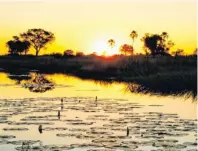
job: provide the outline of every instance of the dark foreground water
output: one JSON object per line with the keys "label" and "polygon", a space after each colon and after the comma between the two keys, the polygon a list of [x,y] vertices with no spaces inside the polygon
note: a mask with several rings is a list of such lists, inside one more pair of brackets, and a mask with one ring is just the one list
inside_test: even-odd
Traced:
{"label": "dark foreground water", "polygon": [[127,85],[123,83],[107,83],[89,80],[83,80],[73,77],[60,74],[48,75],[44,75],[45,79],[41,77],[35,79],[26,75],[22,75],[21,77],[17,77],[0,72],[0,151],[40,151],[89,150],[141,150],[145,151],[156,150],[169,150],[173,151],[190,150],[196,150],[197,146],[197,123],[196,110],[197,104],[191,97],[187,98],[183,96],[155,96],[140,94],[134,94],[127,90]]}

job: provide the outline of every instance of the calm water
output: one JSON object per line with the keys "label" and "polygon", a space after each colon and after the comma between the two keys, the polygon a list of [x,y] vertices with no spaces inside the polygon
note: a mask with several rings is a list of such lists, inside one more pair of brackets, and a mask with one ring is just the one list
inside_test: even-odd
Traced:
{"label": "calm water", "polygon": [[[97,150],[155,150],[159,149],[164,150],[196,150],[197,121],[196,112],[197,103],[193,102],[192,98],[166,96],[156,96],[139,94],[135,94],[127,91],[127,84],[121,83],[106,83],[89,80],[84,80],[74,77],[61,74],[44,75],[45,80],[37,78],[35,81],[36,74],[31,72],[30,77],[24,75],[17,77],[4,73],[0,73],[0,151],[29,150]],[[38,87],[43,84],[42,82],[47,83],[45,87]],[[33,82],[34,88],[31,87]],[[127,134],[127,126],[128,128],[128,137]]]}

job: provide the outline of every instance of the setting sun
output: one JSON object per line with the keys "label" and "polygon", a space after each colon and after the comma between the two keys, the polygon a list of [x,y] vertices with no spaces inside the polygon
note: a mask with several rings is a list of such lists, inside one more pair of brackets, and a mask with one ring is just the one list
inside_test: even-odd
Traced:
{"label": "setting sun", "polygon": [[93,46],[92,50],[93,50],[99,55],[103,55],[107,56],[117,54],[119,53],[119,48],[118,44],[115,43],[115,46],[112,48],[110,47],[107,40],[101,40],[99,41],[95,41],[93,44]]}

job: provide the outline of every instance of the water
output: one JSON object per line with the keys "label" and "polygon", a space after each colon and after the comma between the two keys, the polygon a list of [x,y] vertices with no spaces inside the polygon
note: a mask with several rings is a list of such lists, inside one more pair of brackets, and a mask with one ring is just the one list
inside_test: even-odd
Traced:
{"label": "water", "polygon": [[[46,75],[35,80],[36,74],[31,72],[30,77],[24,75],[20,77],[10,76],[5,73],[0,73],[0,150],[4,151],[27,150],[89,150],[93,149],[98,150],[155,150],[159,149],[164,150],[185,150],[196,149],[197,122],[196,111],[197,104],[192,98],[188,98],[181,96],[157,96],[141,94],[137,94],[129,92],[125,83],[107,83],[90,80],[84,80],[74,77],[61,74]],[[127,126],[129,130],[127,137]],[[34,84],[34,89],[30,87]],[[41,87],[45,83],[45,87]]]}

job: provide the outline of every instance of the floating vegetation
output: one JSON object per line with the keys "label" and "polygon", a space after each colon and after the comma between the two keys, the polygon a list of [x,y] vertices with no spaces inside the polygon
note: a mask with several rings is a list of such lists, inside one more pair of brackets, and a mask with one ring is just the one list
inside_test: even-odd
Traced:
{"label": "floating vegetation", "polygon": [[79,134],[81,135],[77,135],[76,138],[83,139],[94,139],[100,136],[101,135],[97,135],[85,134]]}
{"label": "floating vegetation", "polygon": [[56,136],[61,137],[76,137],[82,134],[70,133],[66,133],[68,134],[56,134]]}
{"label": "floating vegetation", "polygon": [[8,122],[9,125],[52,125],[55,123],[49,122],[17,122],[11,121],[13,122]]}
{"label": "floating vegetation", "polygon": [[131,145],[127,145],[118,143],[116,144],[117,143],[112,144],[104,143],[104,147],[112,149],[122,149],[126,150],[129,149],[129,150],[138,148],[138,146],[130,144]]}
{"label": "floating vegetation", "polygon": [[[105,151],[124,150],[129,151],[134,150],[141,151],[142,147],[151,148],[151,150],[188,150],[192,150],[196,149],[197,125],[197,120],[181,119],[178,114],[158,112],[144,112],[144,107],[158,110],[165,107],[163,105],[153,104],[145,106],[138,103],[133,103],[123,99],[121,102],[118,100],[97,98],[97,107],[95,103],[95,97],[75,97],[71,98],[67,97],[62,98],[38,98],[5,100],[5,99],[0,101],[0,122],[3,132],[0,136],[0,145],[13,145],[16,150],[38,151],[49,150],[49,151],[78,150],[82,149],[91,151],[98,150]],[[29,138],[24,135],[26,139],[20,140],[18,135],[26,132],[31,134]],[[182,144],[180,141],[182,139],[187,141]],[[46,140],[53,140],[48,145]],[[36,136],[36,140],[31,136],[32,134]],[[194,139],[192,140],[188,139],[190,135]],[[64,110],[60,109],[64,104]]]}
{"label": "floating vegetation", "polygon": [[26,128],[3,128],[4,131],[28,131],[30,129]]}
{"label": "floating vegetation", "polygon": [[112,132],[102,131],[90,131],[85,134],[88,134],[93,135],[91,134],[95,135],[99,135],[103,136],[108,135],[112,135],[113,133]]}
{"label": "floating vegetation", "polygon": [[63,127],[53,127],[55,128],[50,127],[46,127],[41,129],[44,131],[65,131],[69,128]]}
{"label": "floating vegetation", "polygon": [[182,149],[187,147],[187,146],[179,144],[177,144],[170,142],[154,142],[153,145],[155,147],[162,147],[166,149],[176,149],[174,150],[178,149]]}
{"label": "floating vegetation", "polygon": [[71,121],[66,124],[71,125],[91,125],[95,122],[89,122],[75,121]]}
{"label": "floating vegetation", "polygon": [[127,139],[132,138],[130,136],[122,135],[110,135],[112,136],[107,136],[107,138],[112,139]]}
{"label": "floating vegetation", "polygon": [[31,150],[29,151],[46,151],[44,150],[49,151],[59,151],[72,149],[74,148],[68,145],[51,145],[37,146],[31,146],[27,145],[29,146],[26,145],[26,147],[20,146],[22,147],[16,147],[15,149],[19,151],[23,151],[25,148],[26,150],[25,151],[27,150],[27,151]]}
{"label": "floating vegetation", "polygon": [[184,142],[183,145],[196,147],[198,145],[197,142]]}
{"label": "floating vegetation", "polygon": [[89,149],[86,151],[114,151],[111,149],[103,149],[99,148],[101,149]]}
{"label": "floating vegetation", "polygon": [[161,105],[153,104],[154,105],[150,105],[148,106],[157,107],[161,107],[165,105]]}
{"label": "floating vegetation", "polygon": [[20,145],[24,144],[27,145],[31,145],[42,142],[39,140],[18,140],[16,141],[8,141],[7,144]]}
{"label": "floating vegetation", "polygon": [[88,129],[76,128],[71,128],[73,129],[69,129],[69,131],[74,132],[86,132],[87,130]]}
{"label": "floating vegetation", "polygon": [[0,140],[6,140],[16,138],[16,136],[10,135],[0,135]]}
{"label": "floating vegetation", "polygon": [[0,145],[8,144],[6,143],[9,141],[5,140],[0,140]]}
{"label": "floating vegetation", "polygon": [[101,127],[97,126],[99,127],[92,127],[89,129],[94,130],[107,130],[109,129],[105,127]]}

